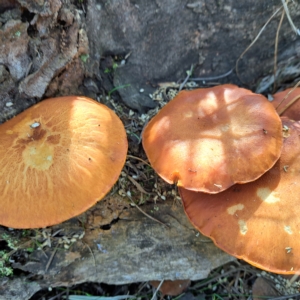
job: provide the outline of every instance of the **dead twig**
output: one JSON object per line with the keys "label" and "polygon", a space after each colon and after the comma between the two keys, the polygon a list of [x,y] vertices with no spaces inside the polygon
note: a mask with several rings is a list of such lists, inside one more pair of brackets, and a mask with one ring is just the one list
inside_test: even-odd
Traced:
{"label": "dead twig", "polygon": [[152,168],[151,165],[144,160],[138,157],[131,155],[127,155],[127,158],[130,158],[138,160],[142,162]]}
{"label": "dead twig", "polygon": [[291,100],[285,107],[280,110],[278,110],[279,107],[288,97],[300,84],[300,81],[298,81],[296,85],[290,90],[282,100],[277,106],[276,109],[278,114],[281,115],[287,110],[285,109],[287,109],[294,103],[298,100],[300,96],[298,96]]}
{"label": "dead twig", "polygon": [[239,57],[236,62],[236,68],[235,66],[236,72],[236,73],[240,81],[245,84],[241,78],[239,74],[238,68],[238,64],[239,62],[248,51],[256,42],[262,33],[265,29],[266,27],[270,22],[277,14],[282,8],[284,6],[282,6],[276,10],[267,21],[263,26],[255,38],[250,44],[243,52]]}
{"label": "dead twig", "polygon": [[286,286],[287,287],[293,286],[292,285],[297,279],[299,279],[299,274],[294,274],[287,283]]}
{"label": "dead twig", "polygon": [[129,198],[133,205],[134,206],[143,214],[152,220],[156,222],[161,224],[162,225],[167,226],[165,227],[171,228],[168,225],[156,219],[150,215],[148,214],[144,211],[132,200],[131,196],[127,194],[128,198]]}
{"label": "dead twig", "polygon": [[298,35],[300,35],[300,30],[295,26],[291,17],[289,11],[287,4],[290,1],[286,0],[288,1],[284,0],[281,0],[286,14],[291,27],[292,27],[293,31]]}
{"label": "dead twig", "polygon": [[81,241],[88,249],[91,254],[93,258],[95,269],[95,277],[97,274],[97,268],[96,259],[94,254],[92,250],[88,244],[83,241]]}
{"label": "dead twig", "polygon": [[224,78],[228,76],[232,73],[234,69],[232,69],[227,72],[223,74],[215,76],[207,77],[202,77],[190,78],[191,81],[207,81],[220,79]]}
{"label": "dead twig", "polygon": [[149,195],[151,193],[146,192],[142,186],[133,178],[129,175],[127,175],[128,179],[133,183],[138,190],[142,193]]}
{"label": "dead twig", "polygon": [[59,244],[57,244],[51,255],[45,268],[45,272],[46,274],[50,266],[57,251],[58,245]]}
{"label": "dead twig", "polygon": [[274,76],[274,80],[273,93],[275,93],[276,89],[276,80],[277,66],[277,62],[278,46],[279,34],[280,28],[281,28],[285,13],[285,10],[283,10],[282,13],[278,26],[276,34],[275,44],[274,57],[274,72],[273,70]]}
{"label": "dead twig", "polygon": [[194,67],[192,64],[190,70],[187,71],[187,75],[183,82],[181,84],[179,88],[179,91],[183,90],[182,89],[185,85],[189,79],[192,74]]}
{"label": "dead twig", "polygon": [[163,279],[158,286],[151,299],[152,300],[154,300],[156,296],[157,293],[162,285],[164,281],[164,279]]}

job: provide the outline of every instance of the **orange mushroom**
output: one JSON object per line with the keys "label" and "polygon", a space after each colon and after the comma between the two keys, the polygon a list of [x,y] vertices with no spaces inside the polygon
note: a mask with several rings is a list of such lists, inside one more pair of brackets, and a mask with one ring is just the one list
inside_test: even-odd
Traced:
{"label": "orange mushroom", "polygon": [[23,112],[0,126],[0,225],[16,228],[37,228],[56,224],[80,214],[89,208],[106,195],[118,178],[125,161],[127,150],[127,141],[125,129],[121,121],[114,112],[104,105],[85,97],[70,96],[45,100]]}
{"label": "orange mushroom", "polygon": [[190,191],[179,188],[186,214],[193,225],[204,235],[210,237],[219,248],[236,257],[244,260],[257,267],[273,272],[283,274],[289,274],[300,273],[300,198],[300,122],[294,122],[283,118],[284,143],[281,157],[272,169],[254,182],[233,186],[227,190],[215,195]]}
{"label": "orange mushroom", "polygon": [[182,91],[169,103],[161,109],[157,115],[147,125],[143,133],[143,146],[150,162],[155,171],[166,181],[191,190],[212,193],[218,193],[228,188],[235,183],[245,183],[257,179],[274,165],[280,155],[282,146],[281,121],[273,106],[264,96],[252,93],[251,91],[227,84],[210,88],[197,89],[192,91]]}
{"label": "orange mushroom", "polygon": [[300,120],[300,88],[290,88],[283,91],[277,93],[273,95],[274,99],[272,101],[273,106],[277,109],[279,115],[285,116],[293,120],[298,121]]}

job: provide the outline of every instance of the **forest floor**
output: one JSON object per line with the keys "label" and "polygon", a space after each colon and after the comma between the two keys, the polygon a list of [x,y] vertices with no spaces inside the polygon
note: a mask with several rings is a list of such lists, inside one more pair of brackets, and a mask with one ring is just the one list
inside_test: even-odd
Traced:
{"label": "forest floor", "polygon": [[[165,286],[164,282],[141,282],[123,285],[108,285],[103,283],[87,282],[76,286],[44,289],[38,292],[29,299],[34,300],[58,300],[62,299],[77,300],[96,300],[147,299],[151,300],[164,299],[198,300],[211,299],[300,299],[300,286],[298,280],[298,276],[282,276],[263,271],[252,266],[242,261],[237,260],[219,267],[211,271],[207,278],[199,281],[195,281],[173,282],[169,287],[169,293],[178,294],[175,296],[170,296],[166,295],[157,288],[157,285]],[[141,146],[141,134],[145,124],[165,104],[176,94],[180,85],[176,83],[161,84],[161,86],[151,97],[159,103],[156,109],[151,110],[146,114],[141,115],[134,112],[113,98],[98,99],[102,102],[107,102],[117,113],[124,122],[129,139],[129,157],[142,157],[147,164],[146,158]],[[126,193],[134,189],[156,190],[157,197],[162,197],[172,195],[173,187],[162,183],[158,187],[146,182],[139,184],[134,180],[124,186],[122,177],[116,185],[119,194]],[[188,82],[184,87],[188,89],[194,88],[197,84],[193,82]],[[124,176],[131,175],[128,167]],[[138,203],[142,206],[138,199],[133,199]],[[155,199],[149,199],[146,201],[155,201]]]}

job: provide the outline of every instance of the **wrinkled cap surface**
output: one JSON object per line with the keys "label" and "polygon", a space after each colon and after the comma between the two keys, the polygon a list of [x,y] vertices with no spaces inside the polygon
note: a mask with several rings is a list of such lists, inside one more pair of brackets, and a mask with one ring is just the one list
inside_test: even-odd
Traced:
{"label": "wrinkled cap surface", "polygon": [[236,183],[243,183],[255,180],[272,167],[280,156],[282,145],[281,123],[280,119],[271,103],[264,97],[233,85],[223,85],[218,87],[198,89],[191,91],[182,91],[170,102],[159,111],[146,127],[143,133],[143,145],[148,158],[155,171],[165,180],[169,183],[176,183],[180,186],[191,190],[212,193],[217,193],[226,189]]}
{"label": "wrinkled cap surface", "polygon": [[276,273],[287,274],[299,273],[300,269],[300,197],[300,137],[300,122],[295,122],[285,119],[283,122],[285,126],[283,151],[281,157],[274,167],[256,181],[240,185],[235,185],[225,191],[215,195],[211,195],[199,192],[190,191],[179,188],[186,214],[193,225],[203,234],[211,238],[217,246],[235,257],[242,259],[257,267]]}
{"label": "wrinkled cap surface", "polygon": [[280,92],[279,92],[273,95],[274,99],[271,102],[275,108],[276,109],[277,109],[279,115],[288,117],[289,118],[293,120],[298,121],[300,120],[300,88],[290,88]]}
{"label": "wrinkled cap surface", "polygon": [[125,161],[127,150],[127,142],[125,130],[121,121],[112,110],[105,106],[85,97],[70,96],[45,100],[23,112],[0,126],[0,224],[14,228],[32,228],[43,227],[59,223],[70,218],[78,215],[92,206],[109,191],[118,178]]}

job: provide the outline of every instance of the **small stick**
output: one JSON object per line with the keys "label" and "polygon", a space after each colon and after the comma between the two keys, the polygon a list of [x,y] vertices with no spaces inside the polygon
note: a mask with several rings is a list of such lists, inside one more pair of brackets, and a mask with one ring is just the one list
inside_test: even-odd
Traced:
{"label": "small stick", "polygon": [[291,279],[287,282],[286,287],[289,287],[299,278],[299,274],[294,274]]}
{"label": "small stick", "polygon": [[179,88],[179,91],[181,91],[184,86],[187,82],[192,74],[194,66],[192,64],[191,67],[189,71],[187,71],[187,75],[183,82],[181,84]]}
{"label": "small stick", "polygon": [[158,286],[151,299],[152,300],[154,300],[158,291],[163,283],[164,281],[164,279],[163,279]]}
{"label": "small stick", "polygon": [[94,254],[92,250],[88,244],[83,241],[81,241],[88,249],[91,254],[92,255],[95,268],[95,277],[97,277],[97,268],[96,259]]}
{"label": "small stick", "polygon": [[238,71],[238,64],[239,62],[246,53],[256,42],[266,27],[277,13],[282,9],[282,5],[281,7],[277,9],[267,21],[261,29],[255,38],[250,44],[239,57],[236,62],[236,68],[235,66],[237,77],[238,75],[239,80],[243,83],[244,83],[241,79],[241,78]]}
{"label": "small stick", "polygon": [[59,244],[57,244],[50,257],[47,264],[45,270],[45,272],[46,274],[50,266],[57,251],[58,245]]}
{"label": "small stick", "polygon": [[[300,84],[300,81],[297,82],[297,83],[287,94],[277,106],[276,109],[276,111],[279,107],[288,97]],[[294,98],[294,99],[281,110],[280,113],[277,113],[280,115],[289,107],[299,98],[297,97]]]}
{"label": "small stick", "polygon": [[284,108],[279,111],[278,110],[278,115],[280,115],[280,116],[291,106],[298,100],[300,99],[300,95],[297,96],[290,101]]}
{"label": "small stick", "polygon": [[144,160],[138,157],[130,155],[127,155],[127,158],[130,158],[138,160],[142,162],[152,168],[152,166]]}
{"label": "small stick", "polygon": [[133,178],[129,175],[127,175],[128,179],[132,182],[141,193],[148,194],[148,195],[151,193],[146,192],[142,186]]}
{"label": "small stick", "polygon": [[278,25],[277,31],[276,34],[275,44],[274,57],[274,80],[273,93],[275,92],[276,88],[276,81],[277,63],[278,46],[279,34],[280,28],[281,28],[285,13],[285,9],[284,11],[283,9],[280,21]]}
{"label": "small stick", "polygon": [[215,80],[227,77],[228,76],[232,73],[234,69],[232,69],[230,70],[224,74],[215,76],[208,77],[204,77],[190,78],[191,81],[206,81]]}
{"label": "small stick", "polygon": [[135,203],[134,202],[130,196],[128,195],[127,195],[130,200],[135,207],[143,214],[152,220],[161,224],[169,228],[170,227],[166,224],[156,219],[145,212]]}

